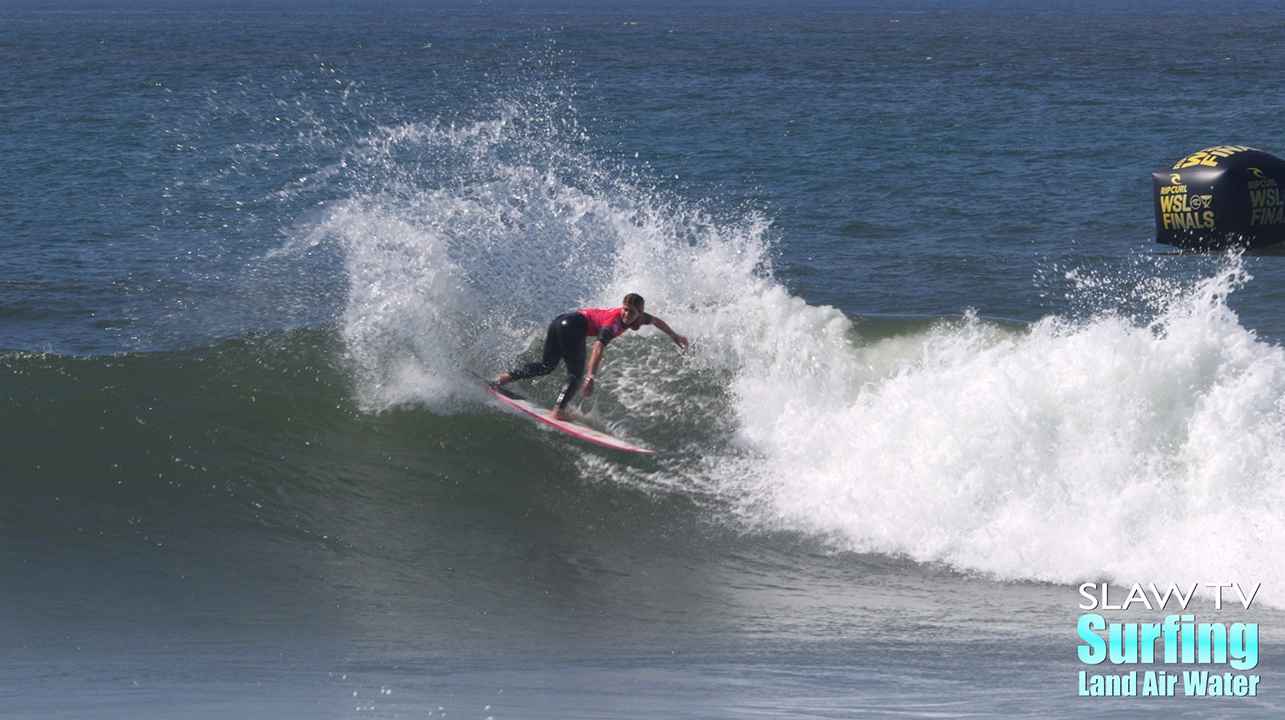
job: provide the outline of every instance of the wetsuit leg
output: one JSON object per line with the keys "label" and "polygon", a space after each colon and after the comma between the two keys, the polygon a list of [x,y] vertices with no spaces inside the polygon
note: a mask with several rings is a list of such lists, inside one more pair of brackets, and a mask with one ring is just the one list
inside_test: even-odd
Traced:
{"label": "wetsuit leg", "polygon": [[562,356],[558,330],[561,320],[566,316],[559,316],[549,325],[541,360],[529,363],[511,371],[509,375],[513,381],[546,375],[552,372],[556,367]]}
{"label": "wetsuit leg", "polygon": [[559,395],[557,405],[564,409],[578,388],[584,374],[585,356],[585,339],[588,326],[587,320],[578,313],[568,313],[555,318],[548,329],[541,360],[527,364],[509,373],[511,380],[518,380],[546,375],[552,372],[561,360],[566,363],[569,376],[567,384]]}
{"label": "wetsuit leg", "polygon": [[585,339],[588,326],[587,321],[581,314],[575,313],[575,319],[569,320],[560,327],[559,337],[562,349],[562,356],[568,370],[568,379],[556,402],[556,406],[564,410],[580,386],[584,376],[586,356],[585,351]]}

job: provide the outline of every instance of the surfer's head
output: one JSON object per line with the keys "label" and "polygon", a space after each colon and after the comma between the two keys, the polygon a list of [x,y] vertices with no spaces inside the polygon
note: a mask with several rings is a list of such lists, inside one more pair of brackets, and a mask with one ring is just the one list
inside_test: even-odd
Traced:
{"label": "surfer's head", "polygon": [[643,323],[645,302],[643,297],[635,293],[629,293],[624,298],[622,302],[622,308],[624,311],[622,318],[629,327],[635,330],[639,329]]}

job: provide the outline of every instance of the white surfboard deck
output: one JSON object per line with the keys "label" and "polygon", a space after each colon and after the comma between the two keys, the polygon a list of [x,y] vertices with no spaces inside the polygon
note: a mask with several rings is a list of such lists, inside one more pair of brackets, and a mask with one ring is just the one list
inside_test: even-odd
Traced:
{"label": "white surfboard deck", "polygon": [[484,386],[497,398],[507,405],[524,413],[561,431],[583,440],[603,446],[629,452],[650,454],[656,451],[633,444],[579,423],[556,420],[550,416],[549,411],[536,405],[528,399],[518,394],[485,381]]}

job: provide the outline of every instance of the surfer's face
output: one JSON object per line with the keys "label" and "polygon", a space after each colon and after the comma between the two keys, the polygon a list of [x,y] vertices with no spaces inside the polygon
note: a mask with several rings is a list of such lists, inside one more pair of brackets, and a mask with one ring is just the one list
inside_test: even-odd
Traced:
{"label": "surfer's face", "polygon": [[623,305],[621,318],[624,323],[631,328],[637,330],[641,325],[641,321],[643,313],[634,307],[629,305]]}

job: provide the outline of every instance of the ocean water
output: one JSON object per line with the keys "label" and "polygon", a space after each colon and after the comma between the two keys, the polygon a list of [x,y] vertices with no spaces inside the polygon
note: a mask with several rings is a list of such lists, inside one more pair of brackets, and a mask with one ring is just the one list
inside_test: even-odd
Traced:
{"label": "ocean water", "polygon": [[[178,5],[14,2],[0,10],[0,605],[0,716],[20,718],[480,718],[1233,717],[1279,717],[1285,705],[1285,259],[1277,255],[1182,255],[1154,242],[1150,174],[1203,147],[1240,143],[1285,156],[1285,19],[1278,4],[807,4],[568,4]],[[550,317],[573,308],[614,305],[629,291],[693,342],[685,353],[652,328],[611,344],[595,396],[572,405],[585,421],[659,450],[640,458],[580,444],[499,408],[473,380],[537,353]],[[1189,610],[1200,622],[1255,623],[1262,635],[1257,666],[1242,673],[1222,664],[1090,665],[1080,662],[1081,583],[1107,583],[1115,606],[1137,585],[1201,587]],[[1261,676],[1254,697],[1082,697],[1078,673],[1211,670]],[[1147,624],[1179,611],[1132,605],[1106,618]],[[1247,610],[1229,586],[1221,609],[1206,582],[1258,591]],[[521,387],[551,403],[557,375]]]}

